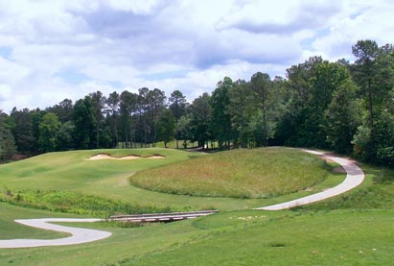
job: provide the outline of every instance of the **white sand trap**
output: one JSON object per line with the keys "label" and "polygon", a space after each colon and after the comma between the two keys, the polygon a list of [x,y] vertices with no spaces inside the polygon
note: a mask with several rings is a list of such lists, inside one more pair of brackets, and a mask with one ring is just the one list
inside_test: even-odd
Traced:
{"label": "white sand trap", "polygon": [[145,159],[163,159],[166,157],[159,155],[156,155],[148,157]]}
{"label": "white sand trap", "polygon": [[112,157],[112,159],[119,160],[130,160],[137,159],[141,159],[141,157],[131,155],[129,156],[128,156],[117,158]]}
{"label": "white sand trap", "polygon": [[155,155],[147,157],[146,158],[138,156],[132,155],[121,157],[117,157],[111,156],[107,154],[98,154],[89,158],[88,160],[125,160],[144,159],[163,159],[166,157],[159,155]]}
{"label": "white sand trap", "polygon": [[108,155],[104,154],[97,154],[97,155],[90,157],[89,160],[99,160],[112,159],[112,157]]}

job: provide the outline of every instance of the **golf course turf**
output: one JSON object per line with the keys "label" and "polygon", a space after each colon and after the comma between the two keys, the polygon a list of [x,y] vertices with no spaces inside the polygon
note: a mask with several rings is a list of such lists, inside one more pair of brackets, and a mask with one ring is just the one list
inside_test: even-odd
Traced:
{"label": "golf course turf", "polygon": [[[202,155],[170,150],[148,149],[144,152],[164,155],[164,160],[139,160],[138,165],[132,165],[138,160],[122,161],[111,160],[105,161],[88,161],[89,157],[102,153],[109,153],[113,155],[114,151],[89,151],[53,154],[45,157],[54,159],[49,163],[45,163],[42,156],[24,161],[0,166],[0,183],[3,188],[3,195],[20,193],[22,198],[24,191],[60,191],[95,196],[101,199],[118,201],[125,203],[161,208],[180,209],[200,209],[209,206],[222,210],[219,214],[193,220],[176,223],[126,228],[122,225],[105,222],[90,224],[77,224],[73,226],[106,230],[114,235],[106,240],[76,246],[8,250],[0,250],[0,265],[388,265],[392,262],[394,229],[392,208],[374,209],[364,202],[364,210],[353,207],[342,208],[343,204],[352,205],[351,200],[361,200],[357,195],[373,190],[377,187],[388,194],[392,185],[390,177],[379,183],[377,177],[383,170],[368,168],[366,184],[360,188],[330,200],[330,206],[319,203],[294,211],[283,211],[275,212],[246,210],[251,208],[288,200],[313,193],[340,183],[346,175],[329,172],[337,165],[322,166],[328,173],[323,182],[302,191],[268,199],[239,199],[232,197],[197,197],[155,192],[135,187],[124,181],[136,172],[182,161],[194,161],[200,158],[190,159],[190,155],[207,158],[212,155]],[[57,233],[34,229],[24,229],[18,226],[10,227],[10,220],[21,218],[58,217],[82,217],[75,212],[71,214],[21,207],[1,202],[0,207],[6,218],[0,219],[0,235],[3,236],[3,223],[14,231],[6,233],[7,239],[21,234],[21,230],[29,230],[32,237],[57,238]],[[130,151],[115,151],[119,157],[131,155]],[[384,171],[383,175],[391,175],[392,171]],[[137,150],[132,150],[134,155],[139,155]],[[390,197],[380,196],[387,201]],[[10,202],[17,205],[21,202]]]}

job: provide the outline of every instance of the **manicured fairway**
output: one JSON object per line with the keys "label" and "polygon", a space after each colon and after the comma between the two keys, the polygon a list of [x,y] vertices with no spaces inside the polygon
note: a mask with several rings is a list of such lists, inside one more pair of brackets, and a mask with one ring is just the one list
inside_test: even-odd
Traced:
{"label": "manicured fairway", "polygon": [[218,223],[225,227],[221,230],[212,233],[210,238],[179,246],[167,251],[148,255],[131,261],[122,265],[197,265],[279,265],[283,266],[294,265],[392,265],[394,250],[394,211],[337,211],[329,213],[312,213],[300,215],[288,214],[273,218],[265,213],[245,213],[241,216],[237,213],[224,214],[220,217],[213,217],[194,222],[194,225],[207,230],[218,229]]}
{"label": "manicured fairway", "polygon": [[394,248],[394,212],[389,210],[377,210],[363,211],[343,210],[327,212],[301,212],[282,211],[278,212],[258,211],[225,212],[209,217],[175,223],[132,228],[122,228],[110,223],[86,224],[79,224],[75,226],[111,231],[113,236],[104,240],[87,244],[72,246],[7,250],[0,250],[0,265],[82,265],[190,265],[340,265],[391,265]]}

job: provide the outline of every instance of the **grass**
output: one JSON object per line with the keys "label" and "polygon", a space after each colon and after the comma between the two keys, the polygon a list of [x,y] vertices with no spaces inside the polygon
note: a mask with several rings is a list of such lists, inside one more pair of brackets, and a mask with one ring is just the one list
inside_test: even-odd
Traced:
{"label": "grass", "polygon": [[176,194],[198,196],[249,198],[268,198],[300,191],[323,181],[329,173],[324,162],[315,156],[296,150],[289,150],[278,148],[269,149],[237,150],[217,153],[187,161],[140,172],[131,177],[131,183],[136,186],[153,191]]}
{"label": "grass", "polygon": [[[242,215],[235,213],[228,213],[221,216],[196,222],[196,226],[204,226],[205,230],[212,230],[209,238],[198,241],[191,241],[185,245],[181,245],[164,252],[156,253],[133,259],[120,265],[126,266],[131,265],[169,265],[173,266],[182,265],[279,265],[392,265],[394,247],[393,240],[394,235],[393,218],[393,213],[388,211],[366,211],[362,212],[346,211],[335,211],[328,213],[315,213],[294,215],[288,214],[273,218],[268,214],[247,212]],[[212,222],[214,229],[205,221],[216,219]],[[220,224],[226,228],[221,230],[216,224]]]}
{"label": "grass", "polygon": [[41,218],[44,216],[51,215],[52,218],[56,214],[49,212],[28,209],[20,207],[8,205],[9,204],[0,203],[1,214],[0,217],[0,239],[21,238],[29,238],[52,239],[56,238],[65,237],[69,234],[36,229],[15,223],[13,220],[18,219]]}
{"label": "grass", "polygon": [[362,186],[352,191],[318,203],[302,207],[302,209],[309,210],[324,210],[347,209],[385,209],[394,210],[394,169],[380,168],[369,165],[362,165],[362,168],[366,175],[367,179]]}
{"label": "grass", "polygon": [[112,231],[113,236],[104,240],[81,245],[58,247],[6,250],[0,250],[0,265],[60,265],[99,265],[106,266],[157,265],[274,265],[346,265],[392,265],[394,245],[392,240],[394,236],[393,217],[394,213],[390,210],[335,210],[337,211],[306,212],[282,211],[278,212],[260,211],[245,211],[225,212],[203,218],[168,224],[160,224],[142,227],[124,228],[108,223],[78,224],[74,226]]}
{"label": "grass", "polygon": [[[267,199],[247,199],[215,197],[196,197],[158,193],[130,186],[126,180],[136,172],[181,162],[185,163],[194,162],[190,167],[194,169],[199,158],[190,159],[190,153],[165,149],[113,151],[109,150],[54,153],[15,163],[0,166],[0,186],[8,196],[23,199],[30,198],[34,204],[44,202],[46,207],[51,207],[53,212],[0,203],[0,239],[13,238],[56,238],[62,234],[17,225],[11,220],[23,218],[64,217],[86,217],[94,214],[84,213],[84,215],[60,213],[57,207],[62,204],[86,210],[93,204],[84,202],[92,197],[104,209],[116,203],[160,207],[185,207],[194,208],[212,205],[222,211],[218,214],[193,220],[148,226],[132,226],[116,223],[75,224],[76,227],[92,228],[111,231],[114,235],[104,240],[80,245],[57,247],[45,247],[26,249],[0,249],[0,265],[57,265],[61,266],[70,265],[131,266],[136,265],[285,265],[315,266],[320,265],[392,265],[394,249],[393,203],[394,195],[394,171],[362,165],[368,177],[361,187],[327,201],[291,211],[274,212],[246,210],[252,208],[288,200],[314,193],[343,181],[344,174],[328,174],[325,180],[307,191],[301,191]],[[119,157],[132,154],[146,156],[160,153],[167,158],[163,160],[138,159],[130,161],[90,161],[84,160],[98,153],[108,153]],[[274,164],[283,169],[283,161],[278,159]],[[209,157],[197,154],[202,160]]]}
{"label": "grass", "polygon": [[[302,191],[268,199],[246,199],[240,200],[235,198],[221,197],[194,197],[187,195],[177,195],[165,194],[138,188],[129,184],[129,178],[137,172],[148,169],[153,169],[179,162],[183,164],[189,161],[193,162],[188,172],[192,172],[200,166],[195,163],[198,157],[207,157],[216,155],[204,155],[200,153],[192,153],[184,151],[156,148],[146,149],[75,151],[71,152],[51,153],[18,162],[0,166],[0,191],[3,195],[0,199],[18,204],[51,210],[92,215],[106,215],[105,210],[117,213],[118,209],[112,210],[105,205],[115,203],[122,206],[122,210],[129,209],[128,213],[139,212],[144,209],[148,212],[155,210],[160,211],[169,207],[173,210],[193,210],[206,209],[235,210],[255,208],[308,195],[324,188],[341,182],[345,175],[329,175],[323,183],[318,184],[314,187],[315,191]],[[128,161],[103,160],[95,161],[86,160],[92,156],[103,153],[110,154],[116,157],[131,155],[146,157],[159,154],[165,157],[165,159],[152,160],[148,159],[136,159]],[[66,202],[65,195],[73,202],[78,202],[78,205],[68,207],[60,201]],[[19,194],[24,201],[17,201]],[[16,195],[11,199],[8,194]],[[99,206],[103,206],[100,210]]]}
{"label": "grass", "polygon": [[185,209],[173,209],[170,207],[159,207],[151,205],[140,205],[137,203],[132,204],[106,198],[69,191],[52,191],[30,190],[18,191],[16,192],[6,189],[6,191],[0,194],[0,201],[10,203],[14,205],[29,207],[57,212],[81,214],[97,217],[106,218],[112,215],[123,214],[161,213],[165,212],[186,211]]}

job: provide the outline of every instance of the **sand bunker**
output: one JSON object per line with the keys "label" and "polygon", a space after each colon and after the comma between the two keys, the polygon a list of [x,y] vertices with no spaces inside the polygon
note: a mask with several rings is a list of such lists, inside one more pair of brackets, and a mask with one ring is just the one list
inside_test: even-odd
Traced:
{"label": "sand bunker", "polygon": [[166,157],[159,155],[155,155],[147,157],[143,157],[132,155],[121,157],[116,157],[106,154],[98,154],[89,158],[89,160],[125,160],[144,159],[162,159]]}

